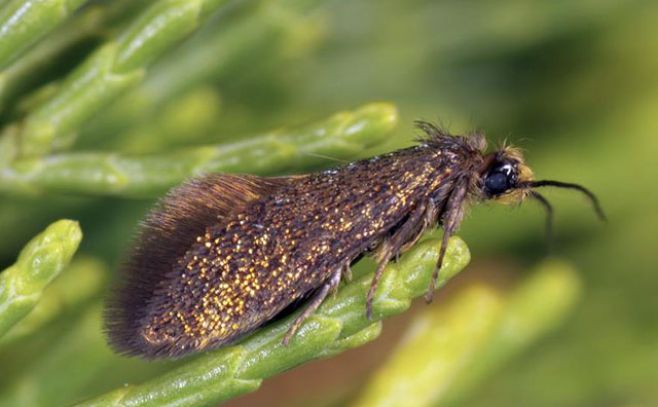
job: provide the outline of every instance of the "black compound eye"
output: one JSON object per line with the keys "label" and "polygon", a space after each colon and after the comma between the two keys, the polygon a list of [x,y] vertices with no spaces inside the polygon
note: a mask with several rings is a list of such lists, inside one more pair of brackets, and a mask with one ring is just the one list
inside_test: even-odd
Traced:
{"label": "black compound eye", "polygon": [[485,189],[489,195],[498,195],[503,193],[510,188],[509,175],[502,172],[496,172],[492,173],[489,173],[485,179]]}
{"label": "black compound eye", "polygon": [[484,187],[485,193],[489,196],[496,196],[504,193],[515,187],[517,175],[515,166],[509,163],[501,163],[493,167],[486,175],[484,181]]}

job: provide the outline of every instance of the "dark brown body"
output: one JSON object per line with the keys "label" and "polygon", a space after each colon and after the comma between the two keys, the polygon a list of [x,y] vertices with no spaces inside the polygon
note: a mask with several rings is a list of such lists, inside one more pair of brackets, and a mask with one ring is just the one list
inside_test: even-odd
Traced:
{"label": "dark brown body", "polygon": [[374,292],[387,262],[415,242],[426,227],[441,224],[445,232],[440,257],[429,294],[433,291],[449,237],[460,225],[466,200],[490,198],[513,189],[504,182],[525,182],[531,175],[516,152],[504,150],[484,156],[485,141],[482,136],[459,137],[446,134],[426,123],[420,123],[429,136],[420,145],[315,174],[276,178],[216,174],[193,180],[173,190],[147,218],[121,284],[106,311],[106,326],[112,344],[121,352],[149,357],[175,356],[232,343],[268,321],[294,302],[311,296],[308,307],[296,320],[285,339],[285,344],[303,321],[338,284],[353,262],[365,253],[373,251],[379,264],[367,300],[369,317]]}
{"label": "dark brown body", "polygon": [[[107,322],[111,342],[123,352],[153,356],[182,354],[192,350],[215,347],[233,342],[272,318],[291,303],[308,296],[366,252],[377,248],[386,261],[398,253],[404,244],[414,240],[428,224],[437,222],[457,184],[465,187],[472,184],[482,161],[483,138],[429,139],[418,146],[311,175],[268,179],[222,175],[212,175],[184,185],[173,191],[151,215],[144,226],[141,242],[127,268],[127,287],[121,287],[109,310]],[[391,246],[391,238],[400,230],[404,231],[403,239]]]}

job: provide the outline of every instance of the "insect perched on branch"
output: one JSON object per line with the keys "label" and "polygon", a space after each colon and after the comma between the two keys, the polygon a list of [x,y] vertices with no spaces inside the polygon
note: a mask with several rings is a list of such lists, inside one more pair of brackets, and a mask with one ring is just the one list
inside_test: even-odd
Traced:
{"label": "insect perched on branch", "polygon": [[192,180],[172,190],[147,217],[120,282],[106,309],[105,322],[111,345],[122,353],[152,358],[178,356],[233,343],[273,318],[291,304],[307,299],[305,308],[292,324],[283,340],[286,345],[302,323],[350,273],[350,266],[364,254],[372,254],[378,263],[367,298],[366,314],[371,318],[373,295],[387,263],[414,244],[427,228],[440,224],[444,232],[439,258],[425,299],[431,300],[444,257],[449,237],[458,229],[468,203],[492,199],[501,202],[519,202],[528,197],[536,199],[547,211],[549,223],[552,213],[550,203],[534,189],[549,186],[575,189],[586,194],[600,218],[605,218],[596,197],[583,186],[555,181],[535,181],[518,150],[509,147],[485,154],[486,142],[483,135],[453,136],[427,122],[419,122],[418,127],[426,133],[416,146],[353,163],[334,169],[306,175],[270,178],[243,175],[213,174]]}

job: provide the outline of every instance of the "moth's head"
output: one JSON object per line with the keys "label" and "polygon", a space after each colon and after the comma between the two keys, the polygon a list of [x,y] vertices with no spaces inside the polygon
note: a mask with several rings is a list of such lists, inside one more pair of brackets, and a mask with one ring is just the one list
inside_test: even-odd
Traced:
{"label": "moth's head", "polygon": [[493,199],[502,203],[516,203],[520,202],[527,197],[530,191],[525,185],[533,180],[533,174],[529,167],[525,164],[521,152],[517,149],[510,147],[506,147],[502,149],[485,156],[484,163],[480,172],[482,193],[486,199]]}
{"label": "moth's head", "polygon": [[480,170],[480,188],[484,199],[491,199],[503,203],[519,203],[527,197],[532,198],[543,206],[547,214],[547,231],[550,238],[553,213],[553,208],[547,199],[534,189],[549,186],[576,190],[582,193],[590,200],[596,213],[601,220],[605,220],[605,215],[596,196],[589,190],[581,185],[551,180],[534,180],[532,171],[525,165],[521,151],[512,147],[505,147],[497,151],[486,155]]}

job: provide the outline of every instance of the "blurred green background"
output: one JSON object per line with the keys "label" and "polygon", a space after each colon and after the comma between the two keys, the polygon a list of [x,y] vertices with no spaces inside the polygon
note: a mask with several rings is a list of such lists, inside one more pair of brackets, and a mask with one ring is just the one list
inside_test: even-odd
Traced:
{"label": "blurred green background", "polygon": [[[75,261],[52,285],[35,312],[45,313],[41,320],[32,313],[0,341],[0,405],[64,405],[94,396],[126,383],[138,383],[171,367],[167,362],[148,363],[114,356],[104,343],[98,316],[101,300],[140,219],[159,195],[189,175],[210,170],[279,174],[306,171],[409,145],[418,134],[412,122],[419,118],[436,121],[454,133],[484,130],[493,148],[505,140],[522,148],[537,177],[582,183],[598,194],[610,222],[600,225],[586,202],[578,194],[559,190],[545,191],[557,210],[553,254],[568,263],[542,263],[546,255],[543,214],[534,203],[512,208],[489,203],[473,206],[459,234],[471,248],[472,263],[435,305],[415,307],[406,317],[385,324],[381,343],[351,351],[341,362],[316,364],[303,378],[293,372],[264,385],[270,405],[303,405],[311,400],[321,405],[618,406],[658,404],[658,251],[658,164],[658,3],[654,1],[485,1],[375,0],[321,2],[316,0],[104,2],[53,1],[43,4],[7,0],[0,3],[0,256],[0,268],[11,266],[26,241],[60,217],[78,220],[85,234]],[[533,309],[523,321],[541,321],[543,306],[559,309],[531,339],[517,341],[503,357],[487,357],[494,336],[483,336],[464,360],[454,364],[456,383],[443,383],[451,374],[431,376],[447,391],[420,400],[409,386],[403,403],[387,392],[406,378],[413,384],[416,370],[403,368],[419,354],[420,362],[451,366],[443,351],[427,346],[404,347],[414,338],[398,339],[419,321],[445,322],[454,310],[454,327],[492,308],[474,305],[487,296]],[[374,129],[357,141],[314,141],[313,131],[335,126],[329,117],[336,111],[350,111]],[[557,285],[524,292],[546,268],[554,267]],[[398,107],[398,125],[389,105],[359,106],[382,101]],[[34,12],[13,20],[21,4]],[[258,402],[248,396],[233,402],[241,406]],[[365,369],[346,368],[354,360],[363,361]],[[490,329],[506,329],[493,315]],[[221,155],[203,148],[219,145]]]}

